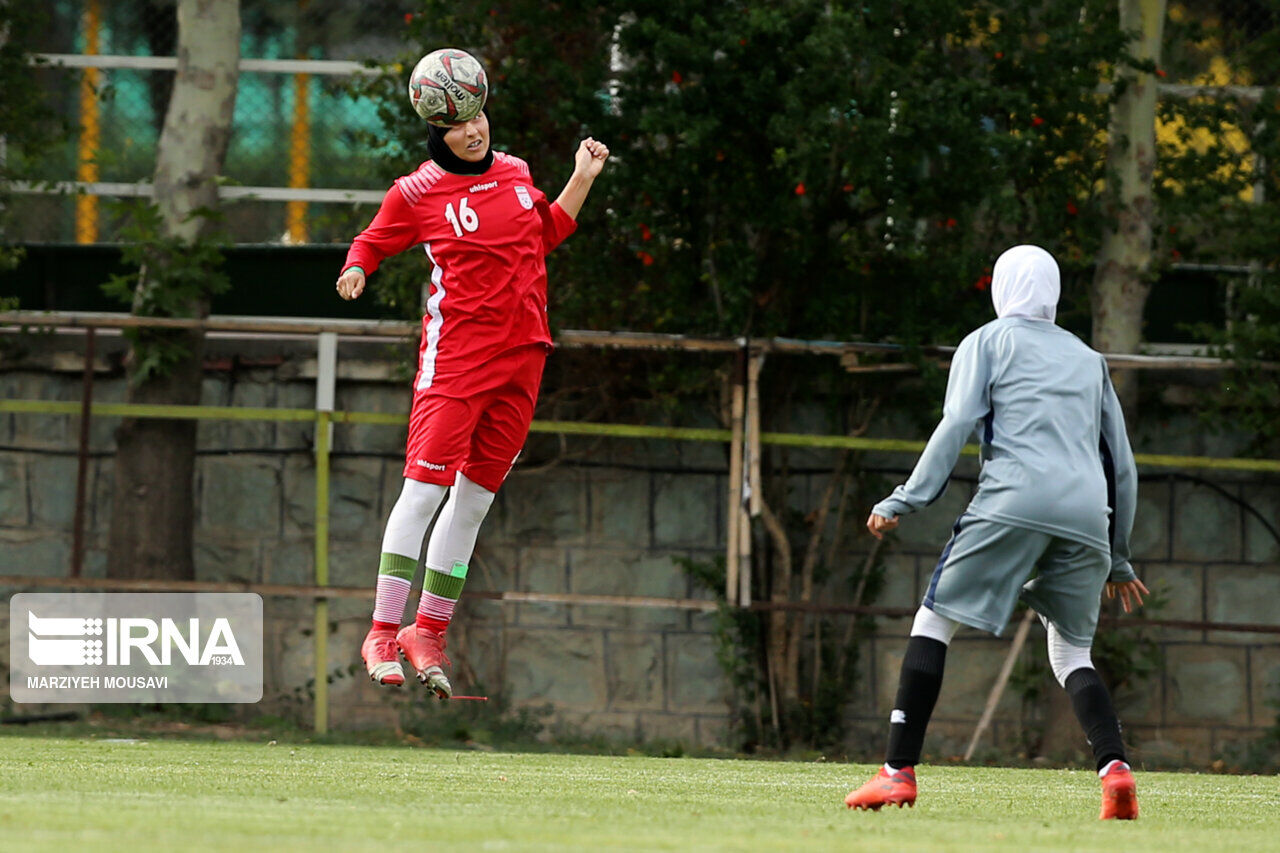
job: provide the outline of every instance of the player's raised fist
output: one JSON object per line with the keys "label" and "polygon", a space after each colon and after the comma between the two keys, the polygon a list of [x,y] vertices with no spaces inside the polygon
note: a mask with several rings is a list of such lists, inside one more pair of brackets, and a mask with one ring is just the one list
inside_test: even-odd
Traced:
{"label": "player's raised fist", "polygon": [[586,177],[593,179],[601,173],[605,161],[610,153],[607,145],[589,137],[581,141],[575,156],[575,170]]}

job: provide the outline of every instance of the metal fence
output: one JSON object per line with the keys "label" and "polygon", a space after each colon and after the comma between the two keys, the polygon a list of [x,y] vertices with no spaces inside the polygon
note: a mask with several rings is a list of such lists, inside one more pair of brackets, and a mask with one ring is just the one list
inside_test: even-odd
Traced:
{"label": "metal fence", "polygon": [[[380,130],[375,104],[350,92],[351,77],[368,72],[366,62],[387,60],[404,49],[404,14],[415,5],[405,2],[352,3],[335,0],[280,2],[242,1],[241,65],[232,136],[224,170],[227,232],[235,243],[289,244],[346,241],[367,222],[385,190],[359,143],[360,134]],[[106,0],[66,0],[51,5],[46,33],[30,48],[44,66],[36,73],[50,103],[72,130],[70,137],[29,162],[9,164],[18,183],[3,237],[15,243],[120,242],[125,212],[110,199],[148,195],[157,145],[172,84],[176,22],[174,2],[121,2]]]}

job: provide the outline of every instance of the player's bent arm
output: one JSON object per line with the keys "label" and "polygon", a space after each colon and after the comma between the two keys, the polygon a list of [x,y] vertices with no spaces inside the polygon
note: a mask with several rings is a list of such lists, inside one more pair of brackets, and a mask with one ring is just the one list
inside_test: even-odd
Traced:
{"label": "player's bent arm", "polygon": [[353,240],[348,252],[339,281],[339,293],[343,291],[342,280],[347,279],[349,289],[354,288],[354,277],[348,278],[351,274],[358,272],[361,282],[354,295],[342,298],[355,298],[363,288],[363,279],[377,270],[383,259],[405,250],[419,241],[419,228],[411,207],[405,200],[398,187],[393,186],[386,194],[372,222]]}
{"label": "player's bent arm", "polygon": [[575,170],[554,203],[570,218],[576,220],[593,183],[593,179],[583,176]]}
{"label": "player's bent arm", "polygon": [[971,335],[963,340],[954,355],[948,382],[943,417],[933,433],[906,483],[897,487],[891,495],[874,507],[873,513],[884,518],[892,518],[921,509],[941,497],[945,491],[961,450],[977,424],[991,408],[987,365],[981,353],[980,341],[976,335]]}
{"label": "player's bent arm", "polygon": [[942,420],[935,429],[906,483],[896,487],[890,496],[874,506],[873,513],[877,517],[892,519],[922,509],[941,497],[945,490],[962,448],[974,428],[974,421],[960,422],[945,414]]}
{"label": "player's bent arm", "polygon": [[601,172],[605,161],[609,155],[609,147],[591,138],[587,138],[581,142],[575,156],[575,167],[573,173],[555,202],[570,218],[576,220],[595,179]]}
{"label": "player's bent arm", "polygon": [[559,206],[558,202],[548,204],[544,198],[537,203],[537,208],[543,222],[543,255],[549,254],[575,231],[577,227],[576,221],[572,218]]}

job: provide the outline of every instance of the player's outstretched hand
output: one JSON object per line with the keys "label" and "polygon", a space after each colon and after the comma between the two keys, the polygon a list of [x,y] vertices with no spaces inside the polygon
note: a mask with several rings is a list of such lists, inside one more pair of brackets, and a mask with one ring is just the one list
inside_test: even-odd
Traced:
{"label": "player's outstretched hand", "polygon": [[350,301],[360,296],[365,287],[366,277],[360,270],[353,268],[345,271],[338,280],[336,286],[338,294],[342,299]]}
{"label": "player's outstretched hand", "polygon": [[1141,607],[1143,603],[1142,594],[1150,594],[1148,590],[1139,578],[1129,582],[1117,583],[1107,582],[1106,587],[1106,594],[1108,599],[1113,599],[1119,594],[1124,612],[1131,613],[1135,607]]}
{"label": "player's outstretched hand", "polygon": [[866,524],[868,529],[873,536],[878,539],[883,539],[883,534],[896,528],[899,524],[900,518],[896,516],[892,518],[887,518],[873,513],[870,514]]}
{"label": "player's outstretched hand", "polygon": [[607,145],[589,137],[581,141],[575,155],[575,171],[587,178],[593,179],[601,173],[605,161],[610,153]]}

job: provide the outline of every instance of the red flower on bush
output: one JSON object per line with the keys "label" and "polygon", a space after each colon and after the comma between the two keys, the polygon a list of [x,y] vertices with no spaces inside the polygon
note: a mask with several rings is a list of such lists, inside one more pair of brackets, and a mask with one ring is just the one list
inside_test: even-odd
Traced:
{"label": "red flower on bush", "polygon": [[677,85],[683,82],[683,78],[679,71],[673,71],[671,77],[671,81]]}
{"label": "red flower on bush", "polygon": [[797,184],[794,191],[795,195],[802,196],[806,193],[806,189],[805,185],[802,181],[801,183]]}
{"label": "red flower on bush", "polygon": [[984,271],[984,275],[980,277],[974,284],[974,288],[979,291],[987,291],[992,282],[991,268],[987,267]]}
{"label": "red flower on bush", "polygon": [[851,193],[854,189],[854,185],[851,183],[845,183],[842,187],[842,191],[846,193]]}
{"label": "red flower on bush", "polygon": [[643,241],[647,241],[651,239],[651,232],[648,226],[641,222],[638,226],[641,233],[641,238]]}
{"label": "red flower on bush", "polygon": [[654,262],[654,258],[648,253],[643,251],[639,251],[636,256],[640,259],[644,266],[651,266]]}
{"label": "red flower on bush", "polygon": [[1044,119],[1038,116],[1033,115],[1031,121],[1032,127],[1038,127],[1044,124]]}
{"label": "red flower on bush", "polygon": [[1066,206],[1066,211],[1070,216],[1074,216],[1078,214],[1078,209],[1076,205],[1071,201],[1067,201]]}

